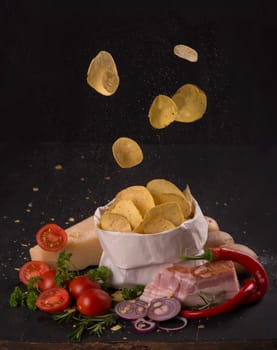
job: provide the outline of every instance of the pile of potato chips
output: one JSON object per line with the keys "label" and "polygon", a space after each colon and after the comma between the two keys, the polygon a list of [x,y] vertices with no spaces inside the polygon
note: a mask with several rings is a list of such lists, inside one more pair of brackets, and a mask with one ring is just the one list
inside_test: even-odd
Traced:
{"label": "pile of potato chips", "polygon": [[140,185],[131,186],[124,189],[117,193],[112,203],[101,217],[99,226],[102,230],[109,231],[132,233],[153,234],[170,230],[180,225],[186,220],[191,219],[194,215],[194,204],[193,197],[188,186],[182,191],[173,183],[165,179],[153,179],[146,184],[146,186]]}

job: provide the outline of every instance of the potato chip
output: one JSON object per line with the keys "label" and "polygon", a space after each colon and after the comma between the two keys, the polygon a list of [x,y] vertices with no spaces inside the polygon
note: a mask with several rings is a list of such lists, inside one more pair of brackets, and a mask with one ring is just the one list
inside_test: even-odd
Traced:
{"label": "potato chip", "polygon": [[144,233],[149,234],[164,232],[165,231],[170,230],[176,227],[172,222],[162,217],[154,217],[152,220],[144,224]]}
{"label": "potato chip", "polygon": [[100,228],[107,231],[124,232],[130,232],[132,231],[131,226],[128,220],[123,216],[119,214],[113,213],[109,212],[111,211],[105,211],[101,217],[99,225]]}
{"label": "potato chip", "polygon": [[116,200],[124,199],[128,199],[132,200],[135,205],[138,209],[143,217],[145,216],[146,212],[148,212],[151,208],[155,206],[155,203],[153,197],[149,191],[145,186],[135,185],[134,186],[130,186],[126,188],[125,188],[116,194],[115,199]]}
{"label": "potato chip", "polygon": [[144,233],[144,222],[142,221],[138,226],[134,227],[134,230],[133,228],[132,232],[137,233]]}
{"label": "potato chip", "polygon": [[165,203],[159,204],[152,208],[147,212],[143,221],[144,223],[144,227],[151,221],[155,218],[160,217],[167,220],[171,222],[176,226],[178,226],[183,223],[185,219],[180,206],[178,203],[174,202],[167,202]]}
{"label": "potato chip", "polygon": [[163,193],[159,194],[159,199],[161,203],[171,202],[175,202],[179,204],[181,208],[185,219],[186,219],[190,218],[192,210],[192,202],[189,200],[184,196],[180,196],[179,194],[173,193]]}
{"label": "potato chip", "polygon": [[100,51],[91,61],[88,69],[87,76],[87,83],[94,89],[99,93],[106,96],[109,96],[115,93],[119,85],[119,78],[117,68],[114,60],[112,56],[109,52],[105,51]]}
{"label": "potato chip", "polygon": [[175,120],[177,113],[177,107],[174,101],[169,97],[165,95],[159,95],[154,98],[154,99],[150,107],[148,115],[151,126],[157,129],[165,128]]}
{"label": "potato chip", "polygon": [[185,197],[190,204],[191,210],[190,214],[189,214],[188,218],[192,218],[194,216],[195,208],[195,207],[192,194],[188,185],[187,185],[183,192],[185,196]]}
{"label": "potato chip", "polygon": [[131,200],[125,199],[120,199],[122,200],[117,200],[112,207],[108,210],[112,213],[121,215],[125,217],[126,217],[132,228],[137,227],[143,219],[139,211],[135,205]]}
{"label": "potato chip", "polygon": [[197,62],[198,60],[198,55],[197,51],[190,47],[186,45],[182,44],[177,44],[179,45],[175,45],[173,51],[175,55],[179,57],[187,60],[191,62]]}
{"label": "potato chip", "polygon": [[176,115],[175,121],[187,123],[193,122],[203,117],[204,113],[206,112],[207,106],[207,97],[205,93],[200,88],[193,84],[186,84],[179,88],[176,92],[172,97],[173,101],[176,103],[178,110],[177,117]]}
{"label": "potato chip", "polygon": [[156,204],[162,203],[160,196],[161,193],[171,193],[184,197],[184,195],[180,189],[174,184],[168,180],[164,179],[157,178],[152,180],[147,183],[146,187],[152,195]]}
{"label": "potato chip", "polygon": [[122,168],[130,168],[135,166],[139,164],[143,161],[143,153],[141,148],[137,142],[130,138],[126,137],[120,137],[113,143],[112,147],[112,151],[114,158],[119,166]]}

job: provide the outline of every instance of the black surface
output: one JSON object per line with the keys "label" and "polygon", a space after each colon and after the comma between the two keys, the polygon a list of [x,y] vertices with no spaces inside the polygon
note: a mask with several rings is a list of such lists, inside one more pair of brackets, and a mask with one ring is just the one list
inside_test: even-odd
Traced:
{"label": "black surface", "polygon": [[[139,342],[155,341],[153,342],[220,341],[243,340],[248,341],[276,339],[276,328],[275,324],[277,287],[276,262],[277,251],[276,246],[275,220],[277,213],[275,204],[277,191],[276,175],[277,148],[242,147],[226,146],[220,148],[212,145],[143,145],[145,156],[144,162],[136,168],[127,170],[118,168],[111,155],[111,145],[48,144],[33,147],[22,146],[12,153],[8,147],[1,147],[2,166],[0,194],[1,230],[2,243],[1,248],[1,312],[0,339],[5,340],[37,342],[65,342],[70,331],[69,327],[58,325],[47,315],[38,311],[32,312],[22,309],[13,309],[8,306],[8,295],[18,282],[18,275],[14,269],[29,259],[28,246],[35,244],[35,233],[39,226],[55,218],[56,223],[67,228],[69,224],[68,217],[74,217],[76,222],[93,214],[96,208],[113,198],[114,194],[122,188],[134,184],[144,184],[149,180],[156,177],[168,178],[182,188],[188,183],[205,214],[216,218],[222,229],[232,234],[236,241],[249,246],[256,251],[268,272],[270,280],[270,290],[259,304],[241,309],[209,320],[192,320],[184,331],[171,334],[157,333],[142,335],[135,333],[130,326],[121,331],[104,335],[101,341]],[[84,337],[83,342],[94,342],[98,340],[93,337]],[[54,169],[56,164],[61,164],[63,169],[59,171]],[[26,212],[28,203],[33,203],[30,212]],[[33,187],[39,187],[39,192],[33,192]]]}
{"label": "black surface", "polygon": [[[6,140],[14,139],[44,141],[79,141],[97,143],[110,142],[123,135],[133,137],[142,143],[216,143],[221,144],[276,143],[275,93],[276,89],[276,4],[275,0],[259,1],[174,1],[168,2],[142,1],[129,3],[124,6],[121,2],[81,1],[0,1],[1,56],[0,109],[2,127],[2,137]],[[184,83],[196,83],[208,94],[208,108],[204,119],[192,124],[176,123],[161,131],[153,130],[147,120],[148,110],[154,97],[159,94],[171,95]],[[117,64],[120,77],[120,87],[114,96],[105,97],[98,94],[86,84],[86,75],[90,60],[101,50],[107,50],[112,53]],[[173,55],[173,46],[180,43],[190,45],[199,52],[199,62],[192,64]]]}
{"label": "black surface", "polygon": [[[154,333],[142,336],[136,334],[130,329],[108,334],[100,341],[142,344],[149,341],[159,344],[169,343],[207,345],[207,349],[238,341],[244,349],[248,344],[268,349],[273,339],[276,347],[276,239],[275,235],[276,199],[277,124],[276,119],[276,54],[275,45],[277,30],[275,1],[211,1],[131,2],[125,6],[121,2],[69,1],[16,1],[0,0],[0,100],[1,134],[0,214],[1,224],[0,273],[1,278],[0,345],[7,348],[20,341],[38,345],[56,342],[67,345],[69,329],[58,325],[45,314],[8,307],[8,295],[17,283],[17,273],[14,269],[27,260],[29,246],[35,243],[34,234],[39,226],[54,218],[56,223],[68,228],[70,216],[77,222],[93,214],[96,207],[109,201],[119,189],[134,184],[142,184],[153,177],[165,177],[182,187],[188,183],[205,214],[215,217],[225,231],[230,232],[238,242],[248,245],[257,252],[268,271],[270,279],[270,290],[260,304],[206,321],[192,321],[187,329],[174,335]],[[191,124],[174,123],[164,130],[154,130],[148,122],[148,110],[154,97],[159,94],[172,95],[183,83],[196,83],[207,93],[208,110],[201,120]],[[112,96],[104,98],[86,84],[86,73],[90,60],[101,50],[110,51],[116,61],[120,77],[120,89]],[[120,169],[112,159],[111,144],[118,136],[128,136],[137,140],[143,148],[145,158],[142,164],[132,169]],[[187,44],[199,51],[198,63],[190,63],[173,55],[173,46],[180,43]],[[94,344],[98,339],[91,337],[83,339],[85,344]],[[55,164],[62,164],[63,170],[56,171]]]}

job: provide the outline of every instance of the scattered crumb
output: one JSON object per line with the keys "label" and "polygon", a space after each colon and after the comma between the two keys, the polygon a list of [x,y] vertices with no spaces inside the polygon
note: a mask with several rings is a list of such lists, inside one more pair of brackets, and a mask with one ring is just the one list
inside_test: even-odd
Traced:
{"label": "scattered crumb", "polygon": [[77,238],[79,237],[79,233],[77,232],[72,232],[71,234],[70,232],[70,237]]}
{"label": "scattered crumb", "polygon": [[106,180],[110,180],[111,178],[111,176],[105,176],[104,179]]}
{"label": "scattered crumb", "polygon": [[125,340],[129,339],[126,337],[121,338],[124,340]]}
{"label": "scattered crumb", "polygon": [[75,218],[71,217],[69,217],[68,220],[70,222],[75,222]]}
{"label": "scattered crumb", "polygon": [[39,190],[39,188],[38,187],[34,187],[32,188],[33,192],[38,192]]}
{"label": "scattered crumb", "polygon": [[28,244],[23,243],[19,244],[23,247],[28,247]]}
{"label": "scattered crumb", "polygon": [[55,165],[54,169],[55,167],[55,170],[62,170],[63,168],[61,164],[56,164],[58,165]]}
{"label": "scattered crumb", "polygon": [[15,218],[14,223],[20,223],[20,219],[16,219]]}
{"label": "scattered crumb", "polygon": [[51,222],[55,221],[55,218],[51,217],[53,218],[50,218],[50,221],[53,221]]}
{"label": "scattered crumb", "polygon": [[199,326],[198,324],[198,329],[204,329],[205,327],[205,325],[204,324],[200,324]]}
{"label": "scattered crumb", "polygon": [[29,213],[30,211],[31,213],[31,209],[27,208],[25,211]]}
{"label": "scattered crumb", "polygon": [[122,326],[118,324],[112,327],[111,328],[112,331],[117,331],[121,329],[122,327]]}
{"label": "scattered crumb", "polygon": [[29,202],[27,206],[30,208],[34,205],[33,204],[32,202]]}
{"label": "scattered crumb", "polygon": [[82,177],[81,176],[80,181],[85,181],[85,179],[86,178]]}

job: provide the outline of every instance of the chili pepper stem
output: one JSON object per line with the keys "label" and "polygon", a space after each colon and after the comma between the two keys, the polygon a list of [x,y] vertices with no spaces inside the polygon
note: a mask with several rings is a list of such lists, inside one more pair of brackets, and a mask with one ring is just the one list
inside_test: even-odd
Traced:
{"label": "chili pepper stem", "polygon": [[211,249],[207,249],[203,254],[195,256],[191,256],[185,255],[180,257],[180,259],[185,260],[208,260],[210,262],[214,260],[214,255]]}

